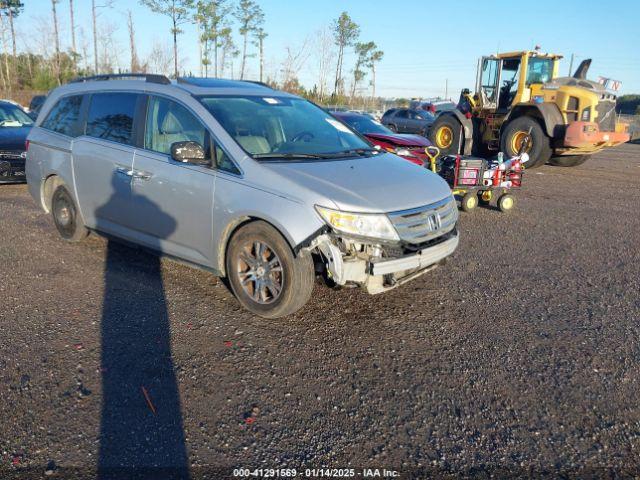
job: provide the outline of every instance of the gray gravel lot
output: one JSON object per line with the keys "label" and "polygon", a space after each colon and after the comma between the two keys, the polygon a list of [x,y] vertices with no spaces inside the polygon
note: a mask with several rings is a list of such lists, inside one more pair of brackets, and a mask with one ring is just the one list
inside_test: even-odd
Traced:
{"label": "gray gravel lot", "polygon": [[285,320],[267,321],[243,311],[223,284],[208,274],[93,236],[79,244],[63,243],[48,216],[38,209],[23,185],[0,186],[0,478],[42,478],[48,464],[52,478],[95,477],[99,465],[106,478],[134,478],[128,466],[160,468],[136,472],[145,478],[182,478],[225,478],[233,467],[291,468],[322,467],[395,469],[405,478],[472,476],[626,477],[640,474],[640,145],[627,145],[599,154],[581,167],[566,169],[548,166],[528,172],[515,210],[506,215],[492,208],[461,215],[461,245],[448,264],[390,293],[372,297],[355,290],[333,291],[319,284],[307,309]]}

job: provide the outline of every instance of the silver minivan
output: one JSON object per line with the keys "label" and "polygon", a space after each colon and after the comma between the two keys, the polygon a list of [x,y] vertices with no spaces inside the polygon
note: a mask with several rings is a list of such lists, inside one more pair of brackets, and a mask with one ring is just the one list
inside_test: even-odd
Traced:
{"label": "silver minivan", "polygon": [[458,247],[457,206],[448,186],[440,177],[392,154],[378,150],[358,134],[309,101],[254,82],[184,77],[173,82],[160,75],[128,74],[82,78],[51,91],[28,138],[26,173],[30,193],[46,212],[50,212],[61,236],[68,241],[80,241],[92,231],[147,247],[164,255],[226,277],[235,296],[244,307],[260,316],[273,318],[291,314],[307,304],[317,277],[335,286],[360,286],[371,294],[384,292],[421,275],[450,255]]}

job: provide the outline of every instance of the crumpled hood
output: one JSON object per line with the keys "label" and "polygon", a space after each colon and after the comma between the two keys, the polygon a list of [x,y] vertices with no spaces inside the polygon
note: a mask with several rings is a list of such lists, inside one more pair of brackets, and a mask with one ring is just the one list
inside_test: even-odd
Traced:
{"label": "crumpled hood", "polygon": [[431,145],[431,142],[426,138],[419,135],[407,134],[389,134],[367,133],[365,136],[369,138],[387,142],[395,145],[406,146],[426,147]]}
{"label": "crumpled hood", "polygon": [[303,188],[309,189],[317,193],[320,202],[323,197],[336,205],[323,205],[337,208],[345,211],[362,212],[390,212],[418,207],[436,202],[452,194],[449,187],[443,179],[426,168],[418,166],[391,154],[381,154],[373,157],[327,161],[262,163],[263,166]]}

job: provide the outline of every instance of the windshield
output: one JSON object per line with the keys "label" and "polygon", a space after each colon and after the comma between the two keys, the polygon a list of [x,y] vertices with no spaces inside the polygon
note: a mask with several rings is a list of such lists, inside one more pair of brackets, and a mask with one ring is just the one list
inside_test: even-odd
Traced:
{"label": "windshield", "polygon": [[339,117],[342,121],[346,123],[355,130],[363,134],[375,134],[394,135],[394,133],[380,123],[368,117],[362,116],[347,116],[343,117]]}
{"label": "windshield", "polygon": [[10,104],[0,104],[0,127],[15,127],[30,126],[33,124],[33,120],[22,110],[17,106]]}
{"label": "windshield", "polygon": [[552,79],[553,65],[553,59],[549,58],[531,57],[528,61],[527,77],[526,82],[527,86],[536,83],[544,83],[548,82]]}
{"label": "windshield", "polygon": [[315,105],[303,99],[280,97],[236,96],[206,96],[199,99],[227,132],[237,141],[240,146],[254,158],[278,158],[330,158],[334,156],[359,155],[377,152],[368,143],[346,126]]}

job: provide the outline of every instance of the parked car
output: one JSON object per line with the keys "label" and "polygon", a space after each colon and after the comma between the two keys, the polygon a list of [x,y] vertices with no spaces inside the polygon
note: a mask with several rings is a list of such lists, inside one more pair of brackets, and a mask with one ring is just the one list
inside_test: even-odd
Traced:
{"label": "parked car", "polygon": [[436,101],[438,102],[433,102],[423,106],[422,108],[427,110],[436,116],[444,112],[452,111],[457,108],[457,104],[453,102],[449,101]]}
{"label": "parked car", "polygon": [[33,124],[32,120],[24,110],[18,105],[13,102],[2,100],[0,103],[0,183],[21,183],[25,182],[25,172],[26,142],[27,136]]}
{"label": "parked car", "polygon": [[385,292],[426,272],[454,251],[458,243],[456,203],[445,180],[392,154],[375,149],[360,136],[320,108],[302,98],[249,82],[214,79],[183,78],[172,84],[165,76],[128,74],[91,77],[55,89],[47,99],[29,138],[27,174],[30,194],[51,216],[61,236],[68,241],[80,241],[92,230],[153,249],[159,253],[225,277],[240,304],[259,316],[274,318],[290,314],[303,307],[311,296],[316,273],[323,274],[332,285],[358,285],[370,293]]}
{"label": "parked car", "polygon": [[29,114],[35,121],[43,104],[46,99],[46,95],[35,95],[31,100],[29,107]]}
{"label": "parked car", "polygon": [[428,139],[420,135],[404,134],[399,134],[392,131],[380,123],[367,116],[348,112],[333,112],[334,116],[364,136],[372,143],[389,152],[393,153],[421,166],[429,166],[429,161],[428,157],[425,153],[425,148],[433,145]]}
{"label": "parked car", "polygon": [[382,117],[381,122],[391,130],[398,133],[407,133],[418,134],[426,137],[430,127],[435,119],[434,115],[424,110],[408,109],[402,108],[388,110]]}

